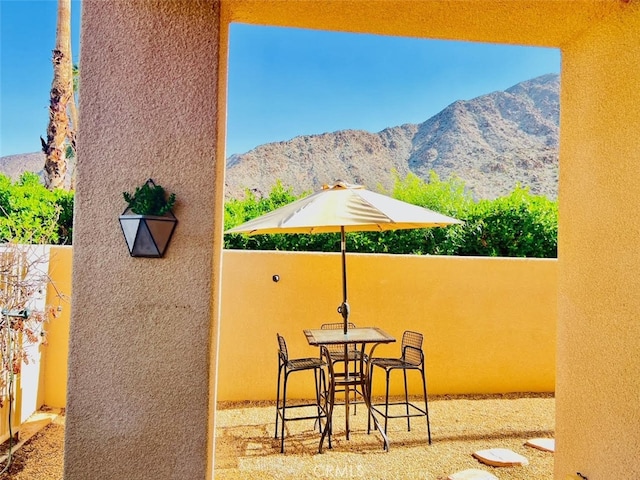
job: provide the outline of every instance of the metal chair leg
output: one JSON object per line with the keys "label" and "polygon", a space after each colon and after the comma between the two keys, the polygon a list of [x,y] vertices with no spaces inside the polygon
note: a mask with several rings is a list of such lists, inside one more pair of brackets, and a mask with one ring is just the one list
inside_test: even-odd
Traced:
{"label": "metal chair leg", "polygon": [[428,437],[428,443],[431,444],[431,435],[429,415],[428,404],[426,385],[426,378],[425,374],[424,369],[420,369],[421,372],[423,384],[423,393],[425,405],[425,413],[427,425]]}
{"label": "metal chair leg", "polygon": [[405,409],[407,417],[407,426],[408,430],[406,431],[410,431],[410,427],[409,406],[408,394],[407,379],[407,370],[403,369],[404,382],[405,396]]}
{"label": "metal chair leg", "polygon": [[278,374],[277,387],[276,411],[276,415],[275,428],[274,438],[278,438],[278,427],[280,412],[279,407],[280,409],[280,399],[281,381],[282,365],[279,364]]}
{"label": "metal chair leg", "polygon": [[387,432],[388,414],[389,398],[390,370],[386,370],[386,386],[385,407],[385,413],[384,417],[385,417],[384,429],[385,435]]}
{"label": "metal chair leg", "polygon": [[[320,434],[322,431],[321,419],[320,390],[320,385],[321,379],[318,375],[318,369],[314,369],[314,377],[316,388],[316,396],[317,416],[318,428]],[[322,377],[322,370],[321,372],[320,371]]]}
{"label": "metal chair leg", "polygon": [[289,373],[285,372],[284,379],[283,397],[282,408],[282,414],[281,437],[281,448],[280,452],[284,454],[284,434],[286,419],[286,394],[287,386],[288,374]]}

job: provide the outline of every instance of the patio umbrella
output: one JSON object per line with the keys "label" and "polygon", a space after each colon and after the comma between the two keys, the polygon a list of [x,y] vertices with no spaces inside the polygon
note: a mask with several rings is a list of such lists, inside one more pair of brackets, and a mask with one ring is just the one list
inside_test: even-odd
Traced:
{"label": "patio umbrella", "polygon": [[268,234],[281,234],[286,233],[307,234],[340,232],[341,238],[343,300],[338,309],[344,320],[344,331],[346,335],[348,326],[349,306],[347,301],[346,251],[345,232],[378,231],[440,227],[463,222],[427,209],[391,198],[368,190],[362,186],[339,181],[332,186],[324,185],[321,190],[307,197],[298,200],[224,232],[227,233]]}

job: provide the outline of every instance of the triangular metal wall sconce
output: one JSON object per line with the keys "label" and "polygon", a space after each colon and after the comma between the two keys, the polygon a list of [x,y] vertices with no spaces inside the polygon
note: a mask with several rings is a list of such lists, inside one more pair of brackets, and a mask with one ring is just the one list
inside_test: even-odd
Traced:
{"label": "triangular metal wall sconce", "polygon": [[175,229],[177,223],[177,219],[173,214],[161,217],[157,216],[122,214],[119,219],[124,236],[131,256],[136,257],[143,257],[158,258],[163,256]]}
{"label": "triangular metal wall sconce", "polygon": [[[160,258],[164,255],[176,227],[178,221],[171,211],[163,216],[133,214],[128,206],[119,218],[121,227],[129,252],[132,257],[137,257]],[[154,186],[156,186],[150,178],[147,182]]]}

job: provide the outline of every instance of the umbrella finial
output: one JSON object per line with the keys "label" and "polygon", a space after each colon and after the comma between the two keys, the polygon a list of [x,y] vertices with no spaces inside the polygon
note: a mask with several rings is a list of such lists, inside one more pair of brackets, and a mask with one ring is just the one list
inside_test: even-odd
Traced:
{"label": "umbrella finial", "polygon": [[364,186],[357,184],[355,184],[349,183],[343,180],[336,180],[333,185],[329,185],[325,184],[322,186],[322,190],[343,189],[364,189]]}

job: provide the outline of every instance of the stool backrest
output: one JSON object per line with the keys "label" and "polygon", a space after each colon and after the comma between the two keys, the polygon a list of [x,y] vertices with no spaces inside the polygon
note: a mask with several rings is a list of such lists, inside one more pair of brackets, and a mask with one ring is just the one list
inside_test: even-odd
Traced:
{"label": "stool backrest", "polygon": [[[340,329],[341,331],[344,327],[344,322],[337,322],[333,323],[326,323],[321,325],[321,329],[325,330],[327,329],[331,330],[335,330]],[[341,345],[328,345],[328,348],[331,353],[338,354],[344,352],[344,347]],[[357,349],[356,344],[350,344],[347,348],[351,351],[356,351]],[[355,324],[349,321],[348,326],[349,329],[356,328]]]}
{"label": "stool backrest", "polygon": [[402,359],[406,362],[413,365],[420,365],[423,361],[424,356],[422,351],[423,335],[420,333],[412,331],[405,331],[403,335],[401,347],[402,347]]}
{"label": "stool backrest", "polygon": [[284,338],[279,334],[277,334],[277,336],[279,347],[279,356],[282,360],[285,364],[288,360],[288,352],[286,342]]}

